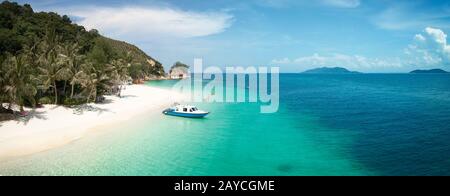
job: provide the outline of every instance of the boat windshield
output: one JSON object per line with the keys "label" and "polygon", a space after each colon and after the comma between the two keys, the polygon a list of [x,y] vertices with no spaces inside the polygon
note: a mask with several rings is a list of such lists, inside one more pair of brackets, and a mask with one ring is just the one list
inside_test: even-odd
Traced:
{"label": "boat windshield", "polygon": [[196,107],[191,107],[190,109],[189,107],[189,112],[194,112],[198,110]]}

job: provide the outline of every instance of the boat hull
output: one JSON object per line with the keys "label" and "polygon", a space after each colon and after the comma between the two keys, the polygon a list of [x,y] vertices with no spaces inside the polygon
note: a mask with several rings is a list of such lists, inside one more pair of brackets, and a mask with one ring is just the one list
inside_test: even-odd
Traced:
{"label": "boat hull", "polygon": [[168,115],[181,117],[190,118],[203,118],[209,114],[209,112],[203,113],[187,113],[177,112],[169,110],[165,110],[164,112],[163,110],[163,114]]}

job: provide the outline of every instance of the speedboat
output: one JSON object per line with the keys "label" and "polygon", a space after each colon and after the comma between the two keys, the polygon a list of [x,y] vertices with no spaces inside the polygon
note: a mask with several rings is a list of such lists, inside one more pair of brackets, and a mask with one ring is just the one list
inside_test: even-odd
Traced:
{"label": "speedboat", "polygon": [[163,111],[163,114],[168,115],[183,117],[192,118],[202,118],[209,114],[209,112],[203,111],[198,109],[197,107],[188,105],[176,105]]}

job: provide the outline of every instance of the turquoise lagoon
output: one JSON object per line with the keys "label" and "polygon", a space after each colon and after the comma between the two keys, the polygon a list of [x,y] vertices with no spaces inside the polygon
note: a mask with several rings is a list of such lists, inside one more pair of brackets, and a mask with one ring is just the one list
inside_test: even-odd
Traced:
{"label": "turquoise lagoon", "polygon": [[[127,122],[98,132],[60,148],[15,159],[0,163],[0,175],[7,175],[450,175],[450,76],[443,74],[420,75],[404,74],[366,74],[332,75],[280,74],[280,107],[278,113],[264,114],[259,113],[260,103],[195,103],[198,107],[212,112],[206,119],[190,119],[166,116],[161,114],[143,115]],[[147,85],[170,89],[175,81],[151,81]]]}

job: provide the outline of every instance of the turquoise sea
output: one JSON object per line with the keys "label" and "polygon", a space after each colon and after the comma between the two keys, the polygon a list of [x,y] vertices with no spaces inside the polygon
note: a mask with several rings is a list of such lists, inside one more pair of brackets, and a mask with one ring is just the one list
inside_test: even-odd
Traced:
{"label": "turquoise sea", "polygon": [[[259,114],[259,103],[196,103],[200,108],[213,112],[205,119],[191,119],[172,117],[161,115],[143,115],[126,123],[121,124],[107,130],[98,132],[63,147],[0,163],[0,175],[450,175],[450,74],[415,75],[411,74],[364,74],[332,75],[280,74],[280,107],[278,113],[268,114]],[[153,81],[146,85],[170,88],[175,81]]]}

